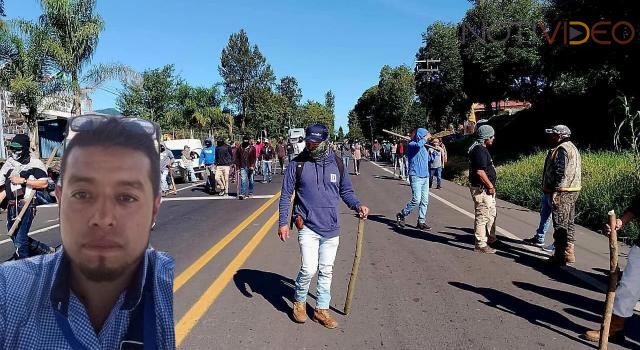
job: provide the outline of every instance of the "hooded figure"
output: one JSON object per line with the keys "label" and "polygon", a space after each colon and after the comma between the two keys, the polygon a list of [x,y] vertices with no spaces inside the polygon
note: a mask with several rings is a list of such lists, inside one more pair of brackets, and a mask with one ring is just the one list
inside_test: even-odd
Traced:
{"label": "hooded figure", "polygon": [[[4,187],[4,192],[0,197],[0,202],[7,198],[7,230],[11,229],[17,216],[26,204],[25,198],[33,191],[44,190],[49,186],[47,171],[41,160],[31,157],[29,147],[30,141],[28,135],[18,134],[12,140],[9,146],[10,157],[0,170],[0,187]],[[34,255],[52,252],[54,250],[46,245],[32,239],[28,235],[35,213],[36,202],[34,198],[29,204],[22,219],[11,237],[16,249],[14,259],[22,259]]]}
{"label": "hooded figure", "polygon": [[429,155],[425,146],[428,140],[424,137],[430,135],[427,129],[418,128],[412,140],[408,146],[408,151],[409,169],[408,176],[429,177]]}

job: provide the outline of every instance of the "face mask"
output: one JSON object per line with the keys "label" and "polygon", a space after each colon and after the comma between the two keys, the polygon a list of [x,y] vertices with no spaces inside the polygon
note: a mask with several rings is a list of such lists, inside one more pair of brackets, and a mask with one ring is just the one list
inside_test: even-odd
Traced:
{"label": "face mask", "polygon": [[310,150],[311,157],[315,159],[318,159],[326,154],[328,150],[328,145],[326,141],[322,141],[318,146],[318,147],[313,150]]}
{"label": "face mask", "polygon": [[17,161],[18,160],[22,157],[23,151],[21,150],[17,151],[11,151],[11,158],[12,158]]}
{"label": "face mask", "polygon": [[166,148],[163,146],[160,147],[161,152],[164,152]]}

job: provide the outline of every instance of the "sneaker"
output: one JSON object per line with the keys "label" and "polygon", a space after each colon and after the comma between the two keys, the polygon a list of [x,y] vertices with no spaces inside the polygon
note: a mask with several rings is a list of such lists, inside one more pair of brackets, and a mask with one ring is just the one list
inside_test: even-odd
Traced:
{"label": "sneaker", "polygon": [[485,254],[495,254],[496,252],[496,250],[492,248],[487,245],[488,246],[480,247],[475,247],[474,251]]}
{"label": "sneaker", "polygon": [[242,200],[246,197],[243,195],[239,195],[238,198],[240,200]]}
{"label": "sneaker", "polygon": [[263,184],[266,184],[267,182],[268,181],[264,180],[260,182]]}
{"label": "sneaker", "polygon": [[334,329],[338,326],[338,322],[333,319],[328,309],[315,309],[313,317],[313,320],[318,323],[329,329]]}
{"label": "sneaker", "polygon": [[405,219],[404,215],[401,214],[403,213],[397,213],[396,216],[396,221],[398,226],[400,227],[404,227],[405,225]]}
{"label": "sneaker", "polygon": [[425,223],[420,223],[418,222],[416,227],[420,230],[427,231],[431,229],[431,227]]}
{"label": "sneaker", "polygon": [[441,186],[437,186],[437,187],[435,188],[439,190],[443,188]]}
{"label": "sneaker", "polygon": [[546,252],[553,252],[555,251],[555,247],[554,243],[552,243],[550,244],[542,247],[542,250]]}
{"label": "sneaker", "polygon": [[537,236],[533,236],[533,237],[525,239],[523,239],[523,242],[530,245],[536,246],[541,248],[544,247],[544,241],[540,241],[535,237]]}
{"label": "sneaker", "polygon": [[292,315],[295,322],[300,323],[305,323],[307,319],[306,308],[306,302],[297,302],[297,301],[293,303],[293,310]]}

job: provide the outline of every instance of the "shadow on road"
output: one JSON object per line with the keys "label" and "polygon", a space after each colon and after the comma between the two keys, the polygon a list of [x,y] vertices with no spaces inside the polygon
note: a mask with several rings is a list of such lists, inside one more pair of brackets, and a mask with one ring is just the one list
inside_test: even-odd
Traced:
{"label": "shadow on road", "polygon": [[457,288],[475,293],[484,297],[488,301],[479,301],[483,304],[525,319],[536,326],[543,327],[570,339],[593,348],[595,345],[578,337],[585,332],[587,328],[576,324],[558,312],[525,301],[503,292],[490,288],[482,288],[459,282],[449,282],[449,284]]}
{"label": "shadow on road", "polygon": [[[294,287],[295,281],[275,273],[249,269],[239,269],[234,276],[234,282],[239,291],[246,297],[251,298],[256,294],[262,295],[275,309],[286,314],[292,320],[292,304],[294,300]],[[312,317],[314,310],[307,302],[307,314]],[[344,315],[343,311],[331,307],[331,310],[339,314]],[[309,293],[310,297],[315,300],[316,298],[313,294]]]}

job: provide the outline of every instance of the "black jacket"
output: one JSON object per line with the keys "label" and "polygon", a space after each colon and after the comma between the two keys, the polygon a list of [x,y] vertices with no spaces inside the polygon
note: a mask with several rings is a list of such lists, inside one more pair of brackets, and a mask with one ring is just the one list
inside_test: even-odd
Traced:
{"label": "black jacket", "polygon": [[230,166],[232,165],[234,160],[231,148],[227,145],[225,144],[220,146],[216,147],[215,156],[216,161],[216,165],[221,166]]}

